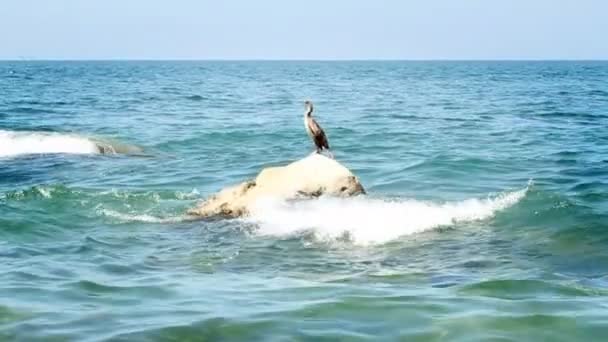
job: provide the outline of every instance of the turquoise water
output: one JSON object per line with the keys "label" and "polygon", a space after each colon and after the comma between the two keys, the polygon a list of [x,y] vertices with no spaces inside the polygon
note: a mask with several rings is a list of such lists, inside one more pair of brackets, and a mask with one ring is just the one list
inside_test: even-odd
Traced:
{"label": "turquoise water", "polygon": [[[30,341],[247,340],[274,341],[295,340],[520,341],[607,340],[608,334],[608,62],[0,62],[0,339]],[[352,199],[322,199],[291,203],[266,203],[244,220],[184,221],[184,212],[213,192],[256,175],[265,166],[285,164],[313,151],[302,124],[303,100],[311,99],[337,159],[359,176],[369,195]]]}

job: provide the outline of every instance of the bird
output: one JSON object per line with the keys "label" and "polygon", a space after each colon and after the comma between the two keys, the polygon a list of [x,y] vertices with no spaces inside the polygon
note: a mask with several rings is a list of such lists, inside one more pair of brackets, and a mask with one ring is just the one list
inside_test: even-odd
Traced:
{"label": "bird", "polygon": [[326,135],[324,131],[314,118],[312,117],[312,113],[314,109],[312,102],[308,100],[304,102],[305,107],[304,118],[304,123],[306,130],[308,134],[311,138],[316,148],[315,152],[319,154],[324,151],[328,151],[327,152],[332,159],[333,155],[330,151],[330,149]]}

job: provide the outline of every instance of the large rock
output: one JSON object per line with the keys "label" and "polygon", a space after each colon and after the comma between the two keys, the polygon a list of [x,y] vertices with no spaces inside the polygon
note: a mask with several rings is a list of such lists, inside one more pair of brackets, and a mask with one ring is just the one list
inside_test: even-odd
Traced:
{"label": "large rock", "polygon": [[189,210],[187,214],[205,217],[218,216],[235,217],[247,215],[256,201],[262,198],[272,198],[289,199],[317,197],[322,195],[341,196],[350,196],[365,193],[364,189],[358,179],[345,167],[333,159],[317,154],[313,154],[307,157],[282,167],[272,167],[264,169],[255,179],[225,189],[207,199],[194,208]]}

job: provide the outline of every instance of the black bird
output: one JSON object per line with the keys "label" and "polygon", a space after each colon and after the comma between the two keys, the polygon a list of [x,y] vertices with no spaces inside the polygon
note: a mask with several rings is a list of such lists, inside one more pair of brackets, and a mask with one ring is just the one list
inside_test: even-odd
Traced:
{"label": "black bird", "polygon": [[320,153],[325,150],[333,159],[333,156],[329,150],[330,149],[327,138],[325,133],[321,127],[312,116],[313,109],[313,105],[311,101],[305,101],[305,107],[304,122],[306,130],[308,134],[314,142],[316,149],[316,153]]}

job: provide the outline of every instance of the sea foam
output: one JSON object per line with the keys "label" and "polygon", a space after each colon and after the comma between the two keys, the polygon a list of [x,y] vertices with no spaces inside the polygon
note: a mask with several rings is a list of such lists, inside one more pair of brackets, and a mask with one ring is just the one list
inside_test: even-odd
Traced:
{"label": "sea foam", "polygon": [[57,153],[80,154],[92,154],[101,152],[98,145],[93,141],[87,138],[74,135],[46,132],[28,132],[6,131],[0,130],[0,157],[15,156],[29,154],[48,154]]}
{"label": "sea foam", "polygon": [[337,239],[346,236],[355,244],[382,244],[406,235],[444,226],[450,226],[458,223],[482,220],[490,218],[497,212],[513,205],[525,197],[528,187],[519,191],[509,192],[483,199],[474,198],[456,202],[439,203],[409,199],[394,200],[369,198],[364,196],[344,199],[338,198],[320,198],[315,200],[290,202],[270,199],[259,201],[253,210],[252,215],[244,220],[259,226],[254,234],[278,236],[287,236],[304,231],[312,231],[317,239]]}
{"label": "sea foam", "polygon": [[127,213],[123,213],[116,211],[108,209],[99,208],[97,212],[100,215],[112,218],[122,222],[132,222],[155,223],[175,223],[187,221],[188,217],[184,216],[162,217],[155,216],[147,214]]}
{"label": "sea foam", "polygon": [[138,147],[118,144],[101,142],[90,138],[73,134],[52,132],[20,131],[14,131],[0,130],[0,157],[8,157],[32,154],[95,154],[138,153],[142,151]]}

